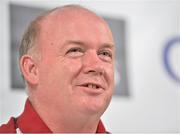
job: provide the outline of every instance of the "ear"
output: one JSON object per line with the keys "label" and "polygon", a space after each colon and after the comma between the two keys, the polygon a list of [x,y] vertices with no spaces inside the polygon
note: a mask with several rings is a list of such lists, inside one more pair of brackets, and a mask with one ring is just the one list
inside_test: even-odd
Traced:
{"label": "ear", "polygon": [[25,79],[28,83],[34,85],[38,84],[39,77],[38,74],[38,68],[35,62],[31,56],[27,55],[23,55],[20,60],[20,64],[21,72],[22,72]]}

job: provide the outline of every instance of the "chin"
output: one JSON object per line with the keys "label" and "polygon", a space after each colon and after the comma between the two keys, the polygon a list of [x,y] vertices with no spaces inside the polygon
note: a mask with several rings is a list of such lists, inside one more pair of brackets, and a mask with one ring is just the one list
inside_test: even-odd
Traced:
{"label": "chin", "polygon": [[95,102],[90,102],[88,105],[84,106],[84,110],[87,111],[85,112],[91,115],[100,115],[101,116],[104,112],[106,109],[108,105],[104,103],[100,103],[97,101]]}

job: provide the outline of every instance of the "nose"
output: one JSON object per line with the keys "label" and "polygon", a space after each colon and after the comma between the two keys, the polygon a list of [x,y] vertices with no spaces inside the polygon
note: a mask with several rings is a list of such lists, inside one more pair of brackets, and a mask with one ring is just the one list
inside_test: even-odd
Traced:
{"label": "nose", "polygon": [[97,54],[97,52],[92,50],[93,51],[85,52],[87,53],[83,56],[82,60],[83,68],[83,72],[87,74],[90,73],[90,74],[99,75],[103,75],[105,72],[103,64],[101,60]]}

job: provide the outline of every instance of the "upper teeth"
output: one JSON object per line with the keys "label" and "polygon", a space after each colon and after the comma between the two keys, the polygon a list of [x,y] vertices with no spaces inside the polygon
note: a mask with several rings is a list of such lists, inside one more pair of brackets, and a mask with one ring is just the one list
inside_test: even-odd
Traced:
{"label": "upper teeth", "polygon": [[95,88],[93,89],[97,88],[97,86],[93,84],[88,84],[87,87],[90,88]]}

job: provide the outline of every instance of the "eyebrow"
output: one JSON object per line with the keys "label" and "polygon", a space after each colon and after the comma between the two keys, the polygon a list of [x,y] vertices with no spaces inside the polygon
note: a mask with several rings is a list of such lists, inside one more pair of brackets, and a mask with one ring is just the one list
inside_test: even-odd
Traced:
{"label": "eyebrow", "polygon": [[106,43],[102,44],[102,47],[100,48],[107,48],[114,49],[115,45],[116,44],[110,43]]}
{"label": "eyebrow", "polygon": [[79,40],[69,40],[65,42],[65,46],[67,44],[74,44],[79,45],[83,45],[86,44]]}
{"label": "eyebrow", "polygon": [[[68,44],[75,44],[76,45],[83,46],[87,43],[82,42],[84,41],[76,40],[69,40],[65,42],[61,48],[63,48]],[[103,43],[101,46],[101,48],[107,48],[114,49],[115,45],[116,44],[114,44],[110,42],[111,43]]]}

